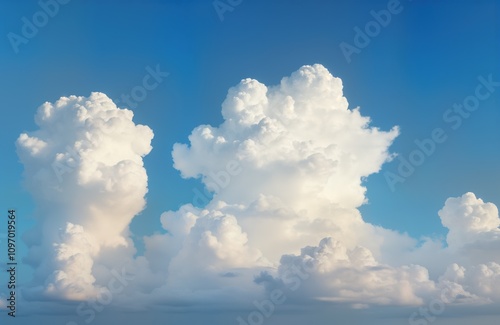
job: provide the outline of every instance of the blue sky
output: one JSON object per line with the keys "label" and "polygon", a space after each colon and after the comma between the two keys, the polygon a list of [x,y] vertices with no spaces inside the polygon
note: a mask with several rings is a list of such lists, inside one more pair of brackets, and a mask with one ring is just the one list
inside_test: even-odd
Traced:
{"label": "blue sky", "polygon": [[[223,122],[221,107],[229,88],[237,85],[244,78],[253,78],[266,85],[278,85],[281,79],[305,65],[321,64],[334,76],[342,79],[344,94],[351,109],[360,106],[362,116],[370,116],[373,125],[385,131],[399,125],[400,134],[389,148],[391,152],[407,158],[416,147],[414,140],[429,138],[435,128],[442,128],[447,137],[412,175],[392,190],[386,180],[387,172],[397,173],[398,158],[383,165],[381,171],[370,175],[364,182],[368,203],[359,208],[364,221],[409,235],[418,240],[424,237],[445,238],[448,230],[442,226],[438,213],[447,199],[471,192],[486,202],[500,204],[499,182],[500,151],[497,144],[500,137],[499,87],[488,98],[479,102],[479,107],[455,130],[442,118],[445,112],[471,95],[479,84],[478,77],[500,79],[498,1],[450,1],[402,0],[399,5],[400,12],[391,16],[391,21],[370,39],[370,43],[347,60],[339,46],[343,42],[354,44],[355,27],[364,28],[373,18],[369,11],[387,9],[389,1],[276,1],[244,0],[220,18],[212,1],[195,0],[183,1],[85,1],[71,0],[57,11],[26,44],[19,44],[17,54],[7,35],[11,32],[22,35],[23,17],[30,18],[42,8],[36,0],[17,3],[4,1],[0,3],[1,23],[4,36],[0,46],[1,96],[4,102],[4,121],[1,133],[2,167],[0,205],[4,210],[15,208],[21,220],[18,231],[19,237],[35,224],[36,202],[23,185],[23,166],[16,152],[16,140],[21,133],[37,130],[34,118],[37,108],[46,101],[53,102],[63,96],[89,96],[91,92],[102,92],[115,101],[141,83],[149,68],[157,67],[168,74],[133,110],[135,123],[149,126],[153,130],[152,151],[143,159],[148,178],[147,205],[129,225],[138,256],[144,252],[143,236],[165,232],[160,223],[161,212],[178,209],[193,200],[193,189],[204,189],[200,180],[180,178],[179,170],[173,169],[172,150],[174,143],[188,143],[188,136],[195,127],[204,124],[217,126]],[[27,264],[20,267],[21,281],[28,283],[33,269]],[[29,247],[22,243],[18,254],[25,257]],[[334,317],[327,314],[318,324]]]}

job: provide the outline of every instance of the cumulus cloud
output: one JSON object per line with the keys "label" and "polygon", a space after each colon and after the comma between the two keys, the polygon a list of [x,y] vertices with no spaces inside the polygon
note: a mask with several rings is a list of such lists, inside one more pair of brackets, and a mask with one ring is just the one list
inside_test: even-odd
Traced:
{"label": "cumulus cloud", "polygon": [[98,253],[98,248],[93,242],[95,241],[90,234],[86,234],[82,226],[66,223],[66,229],[61,230],[60,242],[54,243],[55,260],[58,265],[58,269],[53,272],[47,281],[46,293],[49,295],[62,296],[72,299],[83,299],[96,293],[93,287],[95,280],[92,274],[93,258]]}
{"label": "cumulus cloud", "polygon": [[[391,158],[388,148],[398,133],[397,126],[389,131],[382,131],[370,125],[370,119],[361,115],[359,108],[349,109],[347,101],[343,96],[341,80],[332,76],[322,65],[305,66],[282,80],[279,85],[268,87],[253,79],[243,79],[238,86],[230,89],[222,107],[223,123],[218,127],[203,125],[195,128],[189,137],[190,144],[175,144],[173,150],[174,167],[180,171],[182,176],[199,178],[215,194],[214,201],[223,201],[235,207],[239,216],[238,221],[248,235],[250,244],[255,245],[267,256],[277,261],[283,252],[296,250],[333,233],[341,237],[357,228],[359,235],[372,229],[358,229],[365,226],[357,209],[365,200],[365,187],[361,184],[364,178],[380,170],[382,164]],[[229,167],[231,163],[243,171],[233,177]]]}
{"label": "cumulus cloud", "polygon": [[142,158],[150,152],[153,133],[148,127],[134,124],[132,111],[119,108],[103,93],[92,93],[88,98],[73,96],[61,98],[54,103],[46,103],[39,107],[35,119],[38,129],[32,132],[21,134],[17,141],[17,151],[25,170],[25,184],[33,196],[37,207],[38,224],[26,237],[30,250],[27,260],[35,269],[34,288],[26,294],[33,299],[44,297],[71,299],[82,299],[95,293],[95,279],[92,273],[95,259],[103,248],[129,246],[128,227],[133,217],[144,208],[147,189],[147,177]]}
{"label": "cumulus cloud", "polygon": [[445,272],[440,278],[440,283],[452,284],[459,292],[451,296],[460,301],[465,299],[469,302],[483,303],[488,302],[500,302],[500,228],[500,220],[497,206],[476,197],[474,193],[469,192],[459,197],[454,197],[447,199],[444,206],[438,213],[444,226],[448,228],[447,242],[448,246],[445,251],[450,256],[453,263],[449,265]]}
{"label": "cumulus cloud", "polygon": [[319,198],[344,208],[357,207],[363,203],[365,190],[361,183],[363,178],[380,170],[382,164],[390,158],[388,147],[399,133],[397,127],[385,132],[369,125],[370,119],[361,115],[359,109],[348,109],[348,103],[342,92],[342,82],[321,65],[305,66],[282,80],[279,85],[268,87],[253,79],[243,79],[238,86],[230,89],[222,107],[223,123],[218,127],[202,125],[194,129],[189,137],[190,145],[176,143],[173,150],[174,166],[185,177],[199,177],[205,185],[214,179],[214,175],[223,170],[229,161],[235,160],[244,172],[232,180],[229,188],[215,188],[217,199],[231,203],[252,203],[261,195],[280,198],[284,204],[298,210],[311,211],[310,198]]}
{"label": "cumulus cloud", "polygon": [[486,203],[482,200],[477,198],[474,194],[469,192],[458,198],[450,198],[446,200],[445,205],[439,212],[442,223],[449,231],[447,238],[448,244],[453,247],[461,247],[479,240],[500,240],[500,221],[498,209],[493,203]]}
{"label": "cumulus cloud", "polygon": [[416,265],[394,267],[377,262],[369,250],[360,246],[353,249],[348,249],[339,242],[329,238],[324,238],[317,247],[307,247],[303,248],[300,255],[284,255],[281,260],[278,275],[273,281],[275,286],[294,291],[297,299],[313,299],[317,300],[350,303],[354,306],[359,306],[368,304],[389,305],[417,305],[423,302],[422,297],[431,294],[435,289],[435,283],[429,280],[428,272],[424,267]]}
{"label": "cumulus cloud", "polygon": [[[181,282],[190,285],[201,280],[207,272],[195,273],[190,268],[229,272],[235,267],[253,269],[257,273],[259,267],[268,267],[279,283],[280,270],[287,267],[284,255],[304,251],[303,247],[322,241],[326,253],[333,243],[324,238],[334,237],[336,245],[343,248],[353,258],[343,268],[352,268],[351,279],[344,285],[359,285],[354,273],[360,278],[371,272],[373,277],[384,278],[387,283],[345,299],[337,295],[347,292],[339,287],[327,294],[323,286],[323,294],[315,293],[314,297],[337,297],[339,301],[358,301],[384,302],[417,303],[422,301],[415,295],[432,285],[424,268],[416,266],[393,268],[381,264],[375,259],[383,257],[383,249],[396,241],[409,247],[414,242],[404,235],[365,223],[357,208],[366,201],[363,179],[379,171],[383,163],[391,159],[388,148],[399,132],[397,126],[386,132],[370,125],[370,118],[361,115],[359,108],[350,109],[342,91],[342,82],[321,65],[303,67],[282,80],[279,85],[268,87],[253,79],[244,79],[237,86],[230,89],[222,107],[223,123],[217,127],[203,125],[195,128],[189,137],[190,144],[175,144],[172,153],[175,168],[186,178],[198,178],[215,196],[204,208],[196,208],[189,204],[176,211],[170,211],[162,215],[162,225],[169,232],[165,236],[170,242],[177,236],[176,244],[170,245],[180,247],[176,252],[166,252],[174,255],[168,267],[167,286],[173,287],[173,270],[185,278]],[[338,276],[339,266],[318,273],[325,282]],[[215,236],[211,228],[220,222],[225,218],[233,227],[216,228]],[[375,298],[381,288],[394,290],[386,297]],[[402,281],[410,281],[405,292],[395,292]],[[342,260],[333,251],[326,255]],[[233,242],[231,249],[222,247]],[[214,215],[220,219],[215,224]]]}
{"label": "cumulus cloud", "polygon": [[164,232],[144,237],[145,253],[137,257],[128,227],[133,217],[144,207],[148,180],[141,160],[151,149],[152,132],[148,127],[134,124],[132,111],[117,108],[104,94],[94,93],[88,98],[72,96],[40,107],[36,120],[39,130],[21,135],[17,142],[19,156],[25,167],[26,182],[38,205],[39,224],[26,238],[31,250],[27,260],[35,267],[35,288],[28,292],[31,299],[46,298],[82,299],[92,296],[109,278],[110,269],[126,262],[136,277],[121,301],[139,309],[136,300],[174,306],[211,302],[246,303],[277,288],[287,290],[289,299],[348,304],[355,308],[377,305],[419,305],[437,297],[450,304],[499,303],[500,246],[498,210],[494,204],[484,202],[471,193],[448,199],[438,215],[449,232],[445,242],[435,239],[418,240],[401,233],[365,222],[358,208],[367,201],[364,180],[381,169],[383,164],[393,158],[389,148],[399,132],[398,127],[383,131],[371,124],[370,118],[362,115],[360,108],[350,108],[342,90],[342,82],[321,65],[304,66],[274,86],[267,86],[253,79],[245,79],[229,90],[222,107],[223,122],[219,126],[201,125],[192,130],[187,144],[175,144],[172,151],[173,165],[183,178],[198,178],[206,188],[205,193],[197,192],[192,202],[162,214],[159,220]]}
{"label": "cumulus cloud", "polygon": [[[182,242],[182,247],[172,259],[168,267],[166,286],[167,290],[182,293],[193,291],[200,293],[213,291],[218,292],[231,291],[240,292],[252,284],[251,279],[252,275],[247,270],[256,271],[259,267],[264,268],[269,265],[259,250],[249,246],[247,237],[238,224],[235,216],[215,210],[201,210],[194,224]],[[242,277],[246,277],[247,284],[241,283]]]}
{"label": "cumulus cloud", "polygon": [[[186,283],[195,283],[203,277],[188,271],[189,261],[182,266],[176,260],[188,249],[197,247],[188,253],[197,269],[229,270],[234,264],[258,271],[258,267],[269,266],[254,282],[269,288],[287,288],[287,284],[300,278],[300,290],[293,294],[294,299],[308,299],[350,304],[355,307],[371,305],[417,305],[439,296],[443,288],[453,288],[454,302],[489,302],[484,291],[470,286],[464,279],[449,279],[452,265],[469,269],[465,274],[496,274],[493,255],[498,255],[498,212],[494,204],[481,202],[471,192],[458,199],[449,199],[439,214],[449,234],[445,243],[432,239],[424,239],[423,243],[406,235],[365,222],[357,208],[366,201],[363,179],[380,170],[383,163],[392,158],[389,147],[399,132],[397,127],[384,131],[370,125],[370,118],[362,115],[359,108],[350,109],[342,91],[342,82],[321,65],[304,66],[274,86],[267,86],[253,79],[245,79],[229,90],[222,107],[223,123],[217,127],[202,124],[191,132],[188,144],[175,144],[172,153],[174,164],[184,178],[198,178],[213,195],[213,199],[200,209],[187,204],[178,211],[169,211],[162,216],[163,227],[168,231],[171,241],[178,234],[171,264],[167,268],[176,267]],[[244,242],[245,251],[238,254],[253,262],[245,265],[238,264],[239,259],[229,254],[217,254],[218,239],[202,240],[198,222],[210,215],[231,216],[231,222],[237,230],[223,229],[217,235],[223,238],[234,238],[235,250]],[[490,247],[490,255],[483,254],[479,263],[471,250],[486,246]],[[299,265],[308,265],[305,281],[289,270],[299,270]],[[260,259],[248,254],[249,249],[261,253]],[[488,283],[496,281],[494,275],[483,279]],[[202,258],[195,258],[197,252],[205,252]],[[197,290],[211,289],[198,285]]]}

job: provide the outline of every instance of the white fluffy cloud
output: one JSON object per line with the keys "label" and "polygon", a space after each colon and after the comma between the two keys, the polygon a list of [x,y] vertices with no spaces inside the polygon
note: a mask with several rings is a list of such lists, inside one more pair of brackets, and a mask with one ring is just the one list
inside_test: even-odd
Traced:
{"label": "white fluffy cloud", "polygon": [[[341,79],[333,77],[321,64],[301,68],[275,86],[266,86],[253,79],[245,79],[230,90],[222,106],[223,123],[217,127],[202,125],[194,129],[189,138],[189,144],[175,144],[173,150],[174,166],[186,178],[199,178],[214,197],[203,210],[187,205],[178,211],[165,214],[177,222],[164,222],[163,226],[170,233],[179,233],[179,226],[184,239],[177,241],[180,252],[193,246],[191,236],[197,236],[196,252],[204,252],[221,241],[202,241],[194,221],[210,215],[229,215],[238,232],[234,234],[227,228],[225,238],[234,238],[235,248],[241,247],[241,238],[248,238],[244,246],[261,252],[263,259],[273,265],[256,282],[267,283],[268,287],[285,286],[291,269],[308,260],[307,280],[300,281],[301,287],[294,295],[298,298],[350,303],[358,307],[372,304],[417,305],[439,295],[444,285],[454,288],[455,301],[483,302],[496,294],[488,294],[462,280],[449,280],[445,275],[457,263],[464,263],[477,277],[481,275],[487,283],[494,281],[496,272],[491,255],[498,254],[498,212],[493,204],[483,202],[469,193],[458,199],[449,199],[440,213],[443,223],[449,230],[447,245],[428,238],[420,247],[418,241],[405,235],[364,222],[357,208],[366,201],[363,179],[379,171],[383,163],[391,159],[388,149],[398,132],[398,127],[386,132],[370,125],[370,119],[361,115],[359,108],[349,109],[347,101],[343,96]],[[236,258],[205,252],[201,260],[194,251],[189,253],[193,261],[185,263],[183,275],[195,283],[203,277],[188,271],[190,263],[200,269],[199,260],[205,269],[239,262]],[[491,254],[483,254],[480,262],[469,251],[486,240]],[[266,265],[253,262],[255,267]]]}
{"label": "white fluffy cloud", "polygon": [[47,295],[63,296],[70,299],[83,299],[96,293],[93,286],[95,279],[92,274],[93,258],[98,253],[98,247],[94,243],[95,239],[85,232],[82,226],[67,223],[66,228],[61,231],[61,242],[53,244],[55,255],[55,260],[57,264],[57,268],[47,280],[47,287],[45,288]]}
{"label": "white fluffy cloud", "polygon": [[321,65],[303,67],[281,81],[277,86],[267,87],[255,80],[249,79],[242,80],[239,85],[230,89],[222,107],[223,123],[218,127],[203,125],[195,128],[189,137],[190,145],[176,144],[173,150],[174,165],[184,177],[200,177],[205,185],[218,179],[214,176],[223,172],[230,161],[236,161],[243,172],[230,180],[230,188],[216,187],[217,198],[229,203],[250,204],[260,196],[277,197],[286,205],[296,210],[303,210],[307,213],[314,213],[310,200],[319,198],[343,208],[357,207],[363,203],[365,189],[361,184],[361,179],[380,170],[382,164],[389,159],[388,147],[399,133],[396,127],[387,133],[369,125],[370,119],[361,115],[358,109],[348,109],[347,99],[343,97],[341,80],[334,77]]}
{"label": "white fluffy cloud", "polygon": [[477,198],[474,194],[469,192],[458,198],[450,198],[446,200],[445,205],[439,212],[442,223],[449,231],[447,238],[448,244],[453,247],[460,247],[478,240],[500,240],[500,220],[497,207],[491,203],[484,203],[483,200]]}
{"label": "white fluffy cloud", "polygon": [[[223,123],[218,127],[203,125],[195,128],[189,138],[191,144],[176,144],[173,149],[174,167],[180,171],[182,176],[200,178],[205,186],[214,193],[214,198],[203,210],[187,205],[175,212],[171,210],[162,216],[163,227],[169,232],[168,240],[179,237],[174,246],[180,247],[168,268],[175,268],[185,279],[181,282],[191,284],[202,280],[207,272],[196,273],[189,270],[207,269],[230,272],[233,267],[255,268],[271,266],[270,272],[276,275],[276,281],[280,281],[280,270],[287,267],[287,258],[280,258],[285,254],[299,253],[303,247],[322,241],[325,257],[314,256],[323,260],[331,259],[330,267],[317,272],[315,287],[323,292],[311,293],[311,297],[339,301],[410,304],[422,302],[418,295],[432,286],[425,269],[417,266],[393,268],[379,263],[376,258],[384,258],[383,249],[396,242],[408,246],[414,242],[406,236],[365,223],[357,208],[366,201],[362,182],[364,178],[379,171],[382,164],[391,158],[388,148],[398,133],[397,127],[387,132],[370,126],[370,119],[361,115],[359,108],[349,110],[347,100],[343,97],[341,80],[334,77],[321,65],[305,66],[282,80],[279,85],[268,87],[253,79],[245,79],[237,86],[230,89],[222,107]],[[215,237],[205,227],[201,236],[199,224],[202,219],[204,225],[213,224],[213,216],[229,218],[232,228],[219,228]],[[347,269],[352,268],[351,272],[347,271],[345,286],[358,286],[345,298],[346,289],[328,282]],[[360,279],[368,274],[374,279],[382,279],[386,282],[361,290]],[[233,255],[219,253],[223,242],[219,238],[231,238]],[[335,265],[346,256],[336,256],[342,251],[350,256],[343,268]],[[379,296],[380,290],[386,291],[388,296]],[[174,281],[170,279],[173,275],[168,273],[170,287]],[[336,237],[334,242],[323,238]],[[263,255],[259,258],[249,250]],[[334,244],[342,250],[332,249]],[[179,259],[188,261],[181,265]]]}
{"label": "white fluffy cloud", "polygon": [[35,121],[39,129],[33,132],[21,134],[17,141],[17,151],[25,170],[26,185],[35,199],[37,206],[38,224],[27,237],[31,247],[27,261],[35,267],[35,283],[44,283],[30,290],[26,296],[36,299],[41,296],[70,299],[81,299],[95,293],[93,269],[94,260],[103,248],[129,245],[128,228],[132,219],[145,205],[144,197],[147,192],[147,177],[142,158],[152,150],[150,144],[153,134],[149,127],[134,124],[132,111],[119,108],[103,93],[93,93],[88,97],[63,97],[54,103],[45,103],[38,110]]}
{"label": "white fluffy cloud", "polygon": [[243,233],[234,216],[215,210],[203,210],[199,212],[199,216],[182,243],[182,247],[172,260],[168,267],[167,287],[171,290],[196,290],[201,291],[210,289],[217,290],[225,288],[228,283],[235,283],[234,277],[238,277],[241,269],[255,269],[268,265],[260,251],[249,246],[247,236]]}
{"label": "white fluffy cloud", "polygon": [[474,302],[500,302],[500,228],[500,221],[498,209],[494,204],[485,202],[470,192],[459,197],[447,199],[444,206],[439,212],[442,224],[449,229],[447,240],[448,247],[445,252],[451,256],[452,263],[440,279],[441,282],[452,283],[463,291],[456,297],[465,297]]}
{"label": "white fluffy cloud", "polygon": [[348,109],[347,100],[343,96],[341,79],[333,77],[322,65],[305,66],[282,80],[279,85],[268,87],[253,79],[243,79],[238,86],[230,89],[222,107],[224,122],[218,127],[203,125],[195,128],[189,138],[191,144],[175,144],[173,151],[174,165],[184,177],[199,177],[206,186],[215,193],[214,202],[223,201],[227,203],[248,236],[250,245],[254,245],[275,263],[283,253],[297,251],[302,247],[334,234],[347,240],[353,245],[358,240],[351,240],[353,236],[359,237],[374,230],[365,226],[357,209],[365,200],[365,189],[361,183],[364,178],[380,170],[382,164],[391,157],[387,149],[399,132],[397,128],[385,132],[369,125],[370,119],[361,115],[358,109]]}
{"label": "white fluffy cloud", "polygon": [[141,297],[140,301],[174,305],[201,302],[247,302],[277,287],[287,291],[289,298],[349,304],[356,308],[378,305],[419,305],[437,297],[448,303],[500,303],[500,245],[498,208],[468,193],[458,198],[450,198],[439,212],[443,225],[450,230],[446,241],[426,239],[422,244],[407,235],[364,222],[358,208],[366,201],[364,179],[379,170],[392,156],[388,149],[399,132],[397,127],[384,131],[372,126],[368,117],[362,115],[359,108],[349,108],[342,91],[342,82],[320,64],[301,68],[274,86],[267,86],[252,79],[245,79],[229,90],[222,107],[223,123],[217,127],[202,124],[191,132],[188,144],[175,144],[172,153],[174,166],[184,178],[198,178],[214,196],[200,200],[201,192],[196,193],[193,204],[185,204],[176,211],[166,211],[159,217],[164,231],[144,238],[145,254],[134,258],[135,249],[128,233],[129,222],[144,206],[148,180],[141,159],[151,150],[152,132],[148,127],[134,124],[132,111],[117,108],[104,94],[94,93],[88,98],[71,96],[41,107],[36,118],[40,130],[18,137],[18,153],[25,167],[27,184],[38,204],[39,225],[27,238],[31,248],[28,260],[36,268],[35,283],[45,283],[31,290],[31,297],[55,297],[78,300],[92,295],[109,279],[109,269],[127,261],[136,277],[123,300],[136,307],[134,297]]}
{"label": "white fluffy cloud", "polygon": [[368,304],[395,305],[413,305],[423,303],[422,297],[429,296],[435,289],[435,283],[429,280],[428,272],[424,267],[416,265],[397,267],[379,264],[368,249],[359,246],[349,250],[339,242],[329,238],[322,239],[318,247],[307,247],[303,248],[300,255],[284,255],[281,260],[278,275],[274,280],[277,285],[296,292],[300,299],[314,299],[318,300],[351,303],[356,307]]}

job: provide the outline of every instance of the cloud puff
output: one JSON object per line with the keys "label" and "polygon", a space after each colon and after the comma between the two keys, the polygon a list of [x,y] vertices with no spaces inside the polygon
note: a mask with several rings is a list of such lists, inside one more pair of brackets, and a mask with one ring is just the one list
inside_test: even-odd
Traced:
{"label": "cloud puff", "polygon": [[500,302],[500,221],[498,209],[494,204],[485,202],[470,192],[461,196],[447,199],[444,206],[438,213],[444,226],[448,228],[447,245],[446,251],[453,263],[447,268],[445,273],[440,278],[440,282],[453,283],[455,288],[459,288],[461,292],[452,296],[459,301],[465,298],[469,301],[482,303],[489,302]]}
{"label": "cloud puff", "polygon": [[295,299],[310,299],[336,302],[351,303],[354,307],[368,304],[389,305],[417,305],[423,303],[422,297],[428,296],[435,291],[435,283],[429,280],[428,272],[424,267],[415,265],[395,267],[378,263],[368,249],[359,246],[349,250],[339,242],[329,238],[321,240],[318,247],[307,247],[303,248],[300,255],[284,255],[281,260],[278,276],[271,281],[275,284],[267,284],[294,292]]}
{"label": "cloud puff", "polygon": [[[489,290],[485,296],[485,290],[481,290],[485,283],[484,280],[488,280],[488,276],[483,279],[475,272],[477,268],[482,269],[487,268],[487,265],[471,266],[471,272],[464,267],[454,263],[449,265],[444,274],[440,276],[438,286],[440,289],[439,299],[440,297],[444,303],[451,304],[482,304],[491,303],[492,301],[489,297],[494,290]],[[488,271],[489,275],[493,274]]]}
{"label": "cloud puff", "polygon": [[249,246],[247,236],[242,230],[234,216],[215,209],[213,210],[201,210],[198,217],[183,241],[182,246],[170,263],[168,269],[167,286],[172,289],[183,290],[189,289],[196,290],[212,289],[217,290],[224,288],[224,282],[234,282],[233,277],[240,273],[239,269],[253,269],[269,265],[259,250]]}
{"label": "cloud puff", "polygon": [[450,198],[446,200],[445,205],[438,213],[444,226],[449,229],[447,240],[448,244],[453,247],[460,247],[478,240],[500,240],[500,221],[498,209],[493,203],[484,203],[483,200],[477,198],[474,194],[469,192],[458,198]]}
{"label": "cloud puff", "polygon": [[67,223],[66,229],[61,230],[61,239],[59,243],[54,243],[55,260],[58,265],[58,269],[54,271],[47,280],[47,284],[46,291],[47,295],[63,296],[70,299],[82,299],[94,295],[96,292],[93,287],[95,280],[92,274],[93,258],[98,253],[98,247],[93,243],[95,239],[85,232],[82,226]]}
{"label": "cloud puff", "polygon": [[81,299],[93,293],[95,279],[92,273],[93,261],[103,248],[129,245],[128,228],[132,219],[145,205],[144,197],[147,192],[147,177],[142,158],[150,152],[153,133],[148,127],[134,124],[132,111],[119,108],[103,93],[93,93],[88,97],[62,97],[54,103],[45,103],[39,108],[35,118],[38,130],[20,135],[17,141],[17,151],[25,170],[26,186],[36,200],[38,224],[26,237],[30,250],[27,260],[35,269],[35,283],[45,283],[31,290],[31,299],[37,299],[40,295],[70,299]]}

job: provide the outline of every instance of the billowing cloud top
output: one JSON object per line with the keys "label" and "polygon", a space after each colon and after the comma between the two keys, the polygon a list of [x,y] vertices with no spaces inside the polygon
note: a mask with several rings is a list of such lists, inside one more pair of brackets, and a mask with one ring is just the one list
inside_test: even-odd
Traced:
{"label": "billowing cloud top", "polygon": [[[286,205],[299,209],[312,209],[307,200],[311,197],[319,197],[342,207],[356,207],[363,204],[365,188],[361,186],[361,179],[380,170],[381,166],[389,157],[387,149],[398,134],[398,128],[393,128],[389,133],[369,126],[370,119],[361,115],[358,109],[349,110],[347,100],[343,97],[341,80],[334,77],[321,65],[303,67],[281,81],[277,86],[267,87],[255,80],[243,79],[238,86],[230,89],[222,107],[223,123],[218,127],[203,125],[195,128],[190,136],[190,145],[176,144],[173,151],[174,165],[184,177],[201,177],[204,184],[217,194],[219,199],[233,203],[250,203],[260,195],[279,197]],[[232,180],[230,189],[219,186],[213,176],[224,170],[229,161],[234,161],[245,171]]]}
{"label": "billowing cloud top", "polygon": [[63,97],[54,103],[45,103],[38,110],[35,121],[39,129],[33,132],[21,134],[17,141],[18,154],[25,168],[26,183],[37,203],[40,224],[28,237],[32,247],[28,261],[36,267],[38,278],[48,279],[40,289],[47,294],[71,298],[81,298],[92,292],[95,280],[92,271],[93,260],[101,248],[109,246],[127,245],[127,231],[132,218],[144,208],[147,189],[147,178],[142,159],[152,149],[150,145],[153,133],[147,126],[137,125],[132,121],[133,111],[119,108],[103,93],[93,93],[88,97]]}

